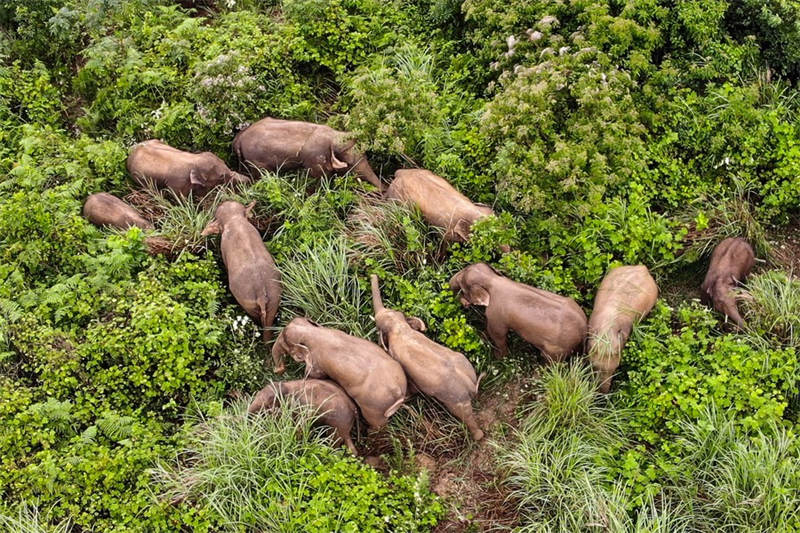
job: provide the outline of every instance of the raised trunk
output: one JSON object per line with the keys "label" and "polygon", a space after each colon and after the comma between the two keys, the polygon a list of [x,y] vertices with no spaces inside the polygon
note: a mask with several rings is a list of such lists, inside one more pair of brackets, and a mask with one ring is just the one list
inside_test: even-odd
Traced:
{"label": "raised trunk", "polygon": [[376,317],[379,312],[384,309],[382,302],[378,281],[378,276],[372,273],[371,278],[372,295],[374,308]]}

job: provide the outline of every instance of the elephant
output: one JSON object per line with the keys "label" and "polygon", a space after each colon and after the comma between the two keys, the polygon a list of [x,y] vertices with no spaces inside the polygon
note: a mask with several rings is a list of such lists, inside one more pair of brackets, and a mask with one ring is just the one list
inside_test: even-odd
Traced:
{"label": "elephant", "polygon": [[134,226],[144,230],[151,230],[155,227],[148,221],[134,208],[115,196],[104,192],[99,192],[89,196],[85,202],[83,208],[83,216],[92,223],[99,226],[108,226],[119,229],[127,229]]}
{"label": "elephant", "polygon": [[127,169],[136,182],[144,186],[151,180],[157,187],[170,189],[178,196],[185,197],[191,194],[203,196],[218,185],[227,183],[244,184],[250,181],[248,177],[233,171],[218,157],[211,152],[192,153],[176,149],[157,139],[142,142],[132,147],[127,160]]}
{"label": "elephant", "polygon": [[406,377],[402,367],[377,345],[367,340],[352,336],[334,329],[322,327],[306,318],[298,317],[289,322],[276,340],[272,350],[275,373],[282,374],[285,369],[283,358],[287,353],[296,361],[305,363],[306,377],[318,379],[328,377],[340,385],[357,404],[370,427],[376,429],[382,427],[404,402],[407,388]]}
{"label": "elephant", "polygon": [[636,266],[621,266],[611,269],[606,275],[598,288],[588,326],[587,350],[591,364],[599,379],[599,390],[603,393],[609,393],[612,378],[620,363],[622,351],[633,329],[633,325],[649,313],[655,304],[659,293],[658,286],[645,265]]}
{"label": "elephant", "polygon": [[345,173],[352,170],[360,178],[374,185],[382,192],[383,186],[379,177],[375,174],[364,155],[354,148],[355,140],[348,140],[348,133],[335,130],[327,126],[306,122],[275,119],[267,117],[254,123],[237,134],[233,142],[233,149],[241,163],[248,163],[258,168],[274,171],[281,169],[290,170],[304,168],[315,178]]}
{"label": "elephant", "polygon": [[704,305],[713,304],[713,308],[730,318],[739,329],[743,328],[744,322],[738,310],[733,289],[748,276],[755,264],[755,257],[753,249],[744,238],[727,238],[718,244],[712,254],[710,264],[706,275],[701,287],[701,300]]}
{"label": "elephant", "polygon": [[339,386],[330,380],[310,379],[271,383],[258,392],[248,408],[248,413],[252,414],[267,409],[271,409],[281,400],[290,397],[302,404],[312,407],[320,423],[334,428],[337,438],[355,455],[359,454],[350,436],[351,431],[358,414],[355,404]]}
{"label": "elephant", "polygon": [[[386,198],[408,203],[415,205],[429,224],[445,229],[444,239],[448,242],[466,242],[470,235],[471,226],[479,219],[494,214],[493,209],[487,205],[474,203],[451,185],[443,178],[425,169],[400,169],[395,172],[395,177],[385,192]],[[500,251],[509,252],[509,246],[503,245]]]}
{"label": "elephant", "polygon": [[583,343],[587,329],[587,320],[585,314],[578,304],[572,299],[516,282],[500,274],[486,263],[477,263],[464,268],[453,276],[449,283],[451,290],[459,294],[463,306],[477,305],[486,306],[487,332],[495,346],[494,357],[503,357],[508,353],[507,338],[508,330],[513,330],[525,340],[539,349],[548,362],[561,362]]}
{"label": "elephant", "polygon": [[230,290],[237,301],[246,312],[262,326],[262,335],[264,343],[268,343],[272,336],[270,330],[278,310],[282,291],[280,273],[271,255],[267,250],[258,231],[247,219],[254,204],[246,207],[236,201],[225,201],[216,208],[215,217],[201,233],[205,236],[221,233],[221,246],[222,256],[227,272]]}
{"label": "elephant", "polygon": [[472,365],[463,354],[456,352],[429,339],[422,332],[426,329],[422,320],[416,317],[407,317],[401,312],[383,307],[377,276],[373,274],[371,280],[375,318],[382,344],[388,347],[389,354],[401,365],[407,376],[409,388],[414,388],[437,399],[455,416],[464,422],[475,440],[481,440],[484,435],[482,430],[478,427],[471,403],[477,394],[479,380]]}

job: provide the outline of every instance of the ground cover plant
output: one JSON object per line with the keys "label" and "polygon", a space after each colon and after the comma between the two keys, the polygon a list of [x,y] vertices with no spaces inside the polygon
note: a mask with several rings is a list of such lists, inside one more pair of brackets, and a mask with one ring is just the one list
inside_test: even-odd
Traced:
{"label": "ground cover plant", "polygon": [[[0,529],[11,531],[478,531],[502,526],[527,531],[799,531],[798,350],[800,346],[800,248],[784,236],[796,234],[800,197],[800,4],[794,0],[633,1],[603,0],[184,0],[0,0]],[[309,414],[297,408],[247,418],[242,403],[274,376],[258,329],[229,294],[217,239],[200,235],[216,205],[228,199],[255,204],[252,220],[283,273],[285,285],[276,330],[298,315],[376,341],[367,274],[379,274],[385,305],[424,320],[431,338],[465,354],[482,376],[476,411],[489,439],[477,445],[440,404],[414,399],[376,436],[360,428],[355,442],[371,461],[349,457],[310,425]],[[470,242],[449,244],[410,206],[380,201],[374,188],[350,175],[317,180],[300,171],[256,174],[252,184],[185,199],[135,185],[124,167],[129,148],[136,142],[156,137],[184,150],[211,151],[238,169],[231,143],[236,132],[264,116],[313,121],[349,131],[386,183],[399,167],[429,168],[496,213],[473,226]],[[515,280],[575,298],[588,314],[599,282],[612,265],[644,263],[658,280],[664,297],[632,334],[610,396],[599,396],[580,353],[565,366],[545,367],[535,350],[513,334],[507,359],[493,359],[481,310],[463,308],[447,284],[454,272],[482,261]],[[713,246],[732,235],[747,238],[761,261],[737,297],[747,325],[740,332],[694,300]],[[85,196],[102,190],[125,198],[157,226],[154,232],[96,229],[80,215]],[[302,377],[303,367],[290,364],[287,375]]]}

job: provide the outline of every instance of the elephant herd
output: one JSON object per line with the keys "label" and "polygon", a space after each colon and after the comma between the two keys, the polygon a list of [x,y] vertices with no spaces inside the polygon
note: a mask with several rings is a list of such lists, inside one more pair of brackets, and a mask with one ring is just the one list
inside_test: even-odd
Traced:
{"label": "elephant herd", "polygon": [[[371,428],[381,428],[413,392],[419,392],[437,399],[467,427],[475,441],[484,438],[472,408],[480,380],[467,357],[427,338],[423,321],[384,306],[377,276],[371,275],[371,290],[380,345],[318,324],[304,317],[293,318],[283,329],[272,346],[274,371],[283,374],[287,355],[305,366],[305,379],[270,383],[254,397],[248,411],[252,413],[275,406],[281,398],[290,397],[315,409],[321,423],[333,427],[339,440],[354,453],[358,453],[349,434],[360,413]],[[508,279],[484,262],[468,266],[452,276],[449,285],[464,306],[485,306],[486,330],[498,358],[508,354],[507,337],[510,330],[541,351],[547,362],[558,362],[585,348],[597,376],[600,390],[607,393],[633,325],[652,310],[660,291],[645,265],[620,266],[610,270],[600,284],[589,320],[575,300]],[[446,242],[465,242],[475,221],[494,213],[489,206],[473,203],[441,177],[423,169],[400,169],[387,189],[345,132],[312,123],[265,118],[242,130],[233,141],[233,149],[243,166],[272,170],[305,168],[314,178],[351,172],[379,188],[384,198],[416,206],[429,224],[442,228]],[[231,293],[241,307],[262,327],[264,343],[269,343],[281,296],[280,272],[257,230],[248,219],[253,206],[225,200],[216,209],[214,218],[203,231],[203,235],[221,234],[221,251]],[[253,178],[232,170],[214,154],[183,152],[154,139],[133,146],[126,165],[130,174],[140,184],[151,182],[180,196],[203,195],[220,184],[245,184]],[[743,324],[732,290],[748,275],[754,264],[754,251],[744,239],[732,238],[722,241],[713,252],[709,270],[701,288],[703,301],[729,317],[740,328]],[[150,231],[154,226],[125,202],[105,192],[93,194],[84,203],[83,214],[93,224],[125,229],[134,226]]]}

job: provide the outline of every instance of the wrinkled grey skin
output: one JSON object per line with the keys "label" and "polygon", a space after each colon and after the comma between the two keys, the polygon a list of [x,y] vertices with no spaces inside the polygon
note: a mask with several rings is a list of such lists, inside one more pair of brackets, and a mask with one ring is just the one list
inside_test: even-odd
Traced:
{"label": "wrinkled grey skin", "polygon": [[306,379],[271,383],[257,393],[248,409],[248,413],[254,413],[272,408],[277,404],[279,399],[291,397],[300,403],[312,407],[318,417],[318,422],[331,427],[335,429],[337,437],[355,456],[359,454],[350,436],[351,431],[358,414],[355,404],[340,387],[330,380]]}
{"label": "wrinkled grey skin", "polygon": [[306,378],[321,378],[328,377],[340,385],[357,404],[369,425],[376,429],[385,425],[389,417],[399,409],[405,399],[407,383],[403,368],[377,345],[364,339],[348,335],[338,330],[322,327],[305,318],[299,317],[292,320],[278,336],[272,350],[275,372],[281,374],[285,369],[283,357],[288,354],[296,361],[306,363]]}
{"label": "wrinkled grey skin", "polygon": [[227,183],[249,183],[249,178],[231,170],[227,166],[220,158],[211,152],[193,153],[178,150],[158,140],[148,140],[133,146],[127,160],[127,169],[136,182],[144,186],[151,180],[158,188],[168,188],[180,196],[185,197],[191,193],[196,196],[203,196],[216,186]]}
{"label": "wrinkled grey skin", "polygon": [[352,170],[357,176],[383,190],[383,185],[363,155],[354,149],[354,141],[347,139],[348,134],[326,126],[306,122],[264,118],[237,134],[233,143],[233,149],[242,163],[248,163],[256,167],[274,171],[281,169],[290,170],[302,168],[308,169],[311,175],[316,178],[345,173]]}
{"label": "wrinkled grey skin", "polygon": [[740,330],[744,326],[744,322],[738,310],[733,289],[740,283],[744,281],[751,271],[755,263],[754,251],[748,242],[742,238],[727,238],[718,244],[712,254],[710,264],[705,278],[701,286],[701,300],[705,306],[712,304],[714,309],[730,318]]}
{"label": "wrinkled grey skin", "polygon": [[650,312],[657,300],[659,291],[656,283],[645,265],[621,266],[608,271],[598,289],[588,327],[587,349],[590,361],[599,379],[599,390],[603,393],[609,393],[612,378],[620,363],[622,352],[635,324]]}
{"label": "wrinkled grey skin", "polygon": [[439,400],[455,416],[464,422],[475,440],[482,440],[484,433],[478,426],[471,403],[477,393],[479,381],[473,367],[463,354],[456,352],[429,339],[421,332],[426,330],[424,324],[418,317],[407,317],[401,312],[385,308],[382,303],[377,275],[371,275],[371,281],[376,323],[384,346],[388,346],[388,352],[403,368],[411,385],[420,391]]}
{"label": "wrinkled grey skin", "polygon": [[238,202],[226,201],[219,205],[216,210],[215,218],[201,233],[205,236],[221,232],[221,249],[223,261],[226,267],[230,289],[236,300],[247,313],[263,327],[263,342],[268,343],[271,337],[270,329],[277,313],[281,295],[280,273],[272,257],[266,248],[258,231],[247,219],[251,206],[246,208]]}
{"label": "wrinkled grey skin", "polygon": [[151,230],[155,228],[150,222],[143,218],[137,210],[120,199],[108,193],[101,192],[90,195],[85,202],[83,208],[83,216],[92,223],[99,226],[108,226],[119,229],[127,229],[134,226],[138,227],[144,230]]}
{"label": "wrinkled grey skin", "polygon": [[461,303],[466,307],[472,305],[486,306],[487,332],[495,347],[494,352],[496,357],[503,357],[508,353],[507,336],[509,330],[513,330],[525,340],[538,348],[549,362],[562,361],[582,344],[586,334],[587,322],[585,314],[574,300],[517,282],[501,275],[485,263],[477,263],[463,269],[450,279],[450,288],[459,294]]}
{"label": "wrinkled grey skin", "polygon": [[[395,172],[395,177],[384,195],[388,198],[416,205],[428,223],[445,229],[444,239],[449,242],[466,242],[469,238],[472,224],[479,219],[494,214],[492,207],[474,203],[451,185],[443,178],[427,170],[421,169],[400,169]],[[503,246],[503,251],[509,251],[507,246]]]}

